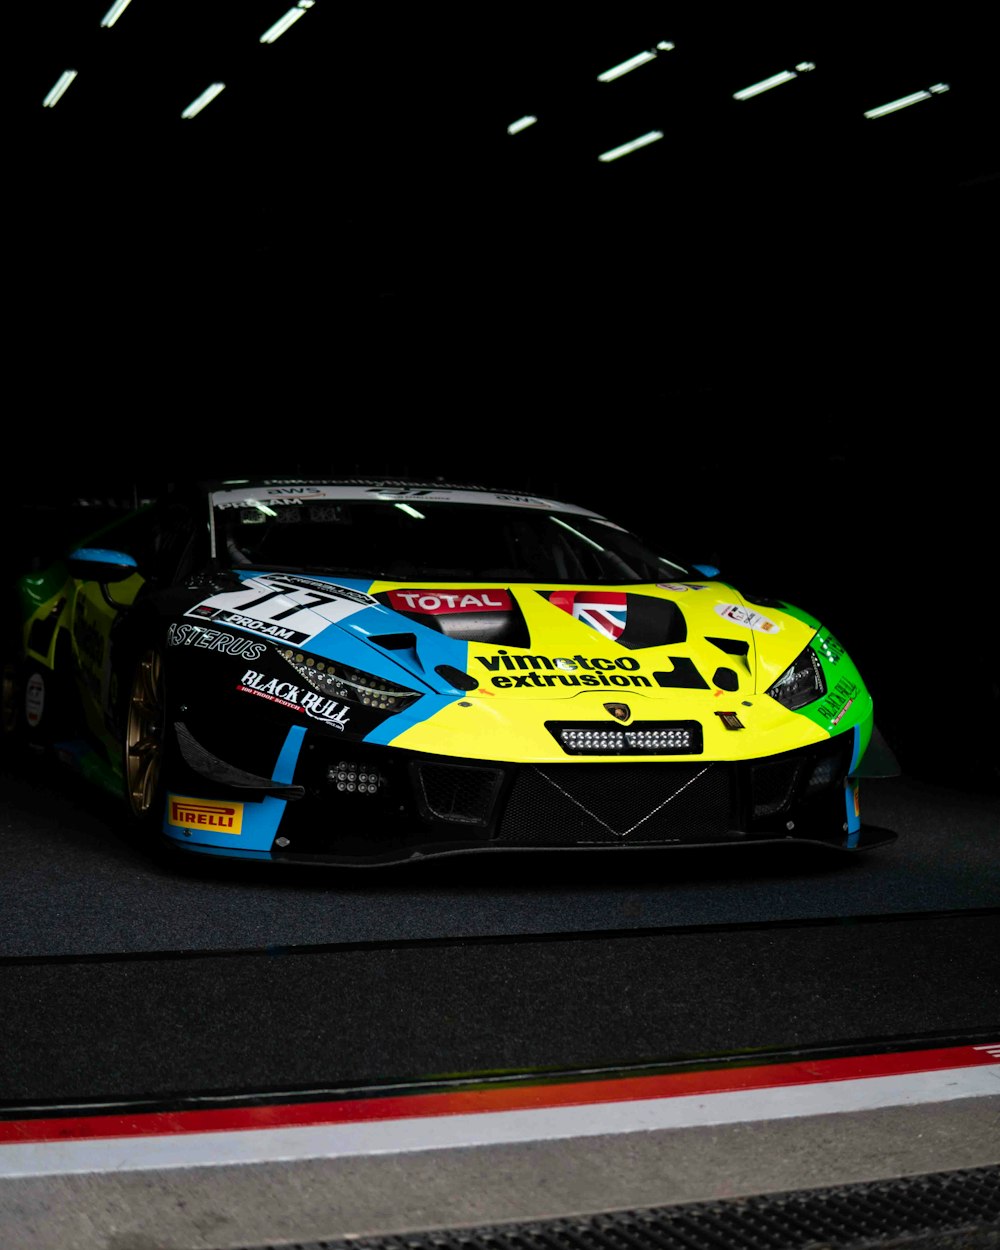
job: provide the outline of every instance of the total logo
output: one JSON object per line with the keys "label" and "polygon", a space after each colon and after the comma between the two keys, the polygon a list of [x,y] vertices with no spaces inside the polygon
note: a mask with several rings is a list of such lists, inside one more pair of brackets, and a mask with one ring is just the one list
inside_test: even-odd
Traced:
{"label": "total logo", "polygon": [[477,612],[508,611],[513,606],[508,591],[501,589],[490,589],[473,591],[463,590],[444,590],[410,589],[389,591],[388,595],[391,606],[398,611],[432,614]]}

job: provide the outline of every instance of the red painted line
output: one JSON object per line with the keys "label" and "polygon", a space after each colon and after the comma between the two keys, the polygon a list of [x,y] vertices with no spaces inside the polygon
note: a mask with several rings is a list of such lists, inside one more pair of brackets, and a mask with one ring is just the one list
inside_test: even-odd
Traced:
{"label": "red painted line", "polygon": [[0,1121],[0,1144],[147,1136],[309,1126],[600,1104],[822,1083],[996,1064],[1000,1061],[999,1044],[989,1047],[963,1046],[788,1063],[673,1073],[650,1076],[589,1080],[346,1100],[156,1112]]}

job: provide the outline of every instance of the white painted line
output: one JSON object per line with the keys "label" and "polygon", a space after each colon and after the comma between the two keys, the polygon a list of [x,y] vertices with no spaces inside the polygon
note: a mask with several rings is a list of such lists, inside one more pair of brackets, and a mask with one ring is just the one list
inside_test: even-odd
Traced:
{"label": "white painted line", "polygon": [[0,1177],[131,1171],[357,1156],[545,1140],[771,1120],[1000,1095],[1000,1063],[898,1075],[610,1103],[311,1126],[207,1133],[168,1133],[160,1136],[0,1145]]}

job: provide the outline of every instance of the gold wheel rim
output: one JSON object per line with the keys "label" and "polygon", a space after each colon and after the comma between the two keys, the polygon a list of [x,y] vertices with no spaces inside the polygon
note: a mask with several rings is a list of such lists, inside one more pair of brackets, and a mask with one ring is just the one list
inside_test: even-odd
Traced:
{"label": "gold wheel rim", "polygon": [[153,803],[159,780],[162,761],[164,714],[162,658],[157,650],[151,648],[142,657],[136,670],[129,699],[126,733],[126,780],[130,805],[134,815],[141,817],[148,813]]}

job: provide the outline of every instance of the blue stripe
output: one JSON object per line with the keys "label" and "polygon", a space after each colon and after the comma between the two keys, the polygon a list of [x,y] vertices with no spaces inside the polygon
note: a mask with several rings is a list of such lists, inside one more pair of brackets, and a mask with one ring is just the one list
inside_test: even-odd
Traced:
{"label": "blue stripe", "polygon": [[[192,837],[186,837],[181,829],[168,825],[166,809],[164,817],[164,831],[168,836],[186,844],[216,848],[219,854],[238,854],[248,852],[270,852],[286,806],[286,799],[266,795],[261,802],[244,802],[241,832],[235,835],[204,829],[194,829]],[[272,774],[272,780],[285,784],[291,783],[306,731],[305,727],[293,726],[289,730],[277,758]]]}
{"label": "blue stripe", "polygon": [[292,782],[297,761],[306,731],[305,726],[293,726],[289,730],[272,773],[272,780],[289,785]]}
{"label": "blue stripe", "polygon": [[853,743],[852,756],[849,771],[849,775],[854,773],[859,761],[860,739],[860,725],[855,725],[853,729]]}

